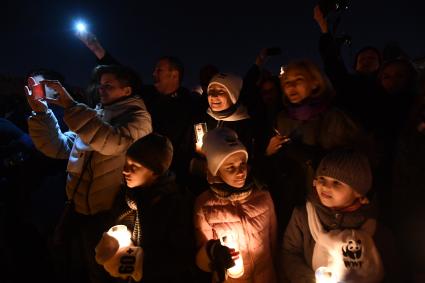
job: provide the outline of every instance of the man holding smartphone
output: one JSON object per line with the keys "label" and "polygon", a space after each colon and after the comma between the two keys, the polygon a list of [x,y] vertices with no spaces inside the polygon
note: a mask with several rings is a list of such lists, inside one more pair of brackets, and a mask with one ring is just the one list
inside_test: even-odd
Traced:
{"label": "man holding smartphone", "polygon": [[[47,98],[37,99],[30,88],[25,87],[28,102],[33,111],[28,121],[30,135],[37,149],[49,157],[68,160],[67,170],[68,174],[66,188],[68,200],[72,200],[78,220],[72,223],[76,227],[70,227],[75,235],[68,238],[65,246],[69,248],[70,253],[65,255],[67,262],[63,280],[70,282],[105,282],[105,274],[94,259],[94,249],[104,230],[109,229],[108,212],[112,207],[115,197],[120,189],[122,171],[124,164],[126,151],[131,144],[138,139],[152,132],[151,118],[145,107],[143,100],[136,96],[139,90],[137,75],[130,69],[126,67],[109,65],[96,67],[97,87],[101,102],[101,107],[91,108],[84,104],[76,102],[59,81],[46,80],[41,83],[57,92],[57,98]],[[64,121],[71,131],[65,132],[60,131],[55,115],[49,108],[48,103],[64,108]]]}

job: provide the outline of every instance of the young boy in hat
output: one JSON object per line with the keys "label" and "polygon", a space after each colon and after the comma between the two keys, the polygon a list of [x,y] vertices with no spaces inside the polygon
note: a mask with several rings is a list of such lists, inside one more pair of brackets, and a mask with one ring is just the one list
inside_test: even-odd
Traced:
{"label": "young boy in hat", "polygon": [[117,201],[117,224],[125,225],[130,232],[131,240],[124,248],[112,238],[110,232],[104,234],[96,249],[96,259],[98,263],[104,266],[111,276],[125,279],[132,277],[135,281],[150,282],[193,282],[194,254],[195,250],[193,237],[192,212],[193,203],[191,197],[183,193],[176,185],[174,173],[168,170],[172,161],[173,149],[171,142],[167,137],[153,133],[138,140],[128,149],[123,174],[126,184],[123,189],[123,193]]}
{"label": "young boy in hat", "polygon": [[195,227],[198,250],[196,261],[198,267],[207,272],[213,272],[214,282],[276,282],[273,256],[276,240],[276,222],[274,208],[269,192],[261,189],[253,182],[249,176],[247,167],[248,155],[246,148],[238,139],[236,132],[228,128],[217,128],[207,133],[203,140],[203,151],[206,157],[208,166],[208,181],[210,185],[210,190],[203,192],[197,199],[195,203]]}
{"label": "young boy in hat", "polygon": [[372,176],[370,166],[366,156],[354,150],[348,149],[340,149],[332,152],[323,158],[317,169],[312,191],[309,195],[305,206],[295,208],[284,236],[282,250],[282,263],[283,275],[282,282],[321,282],[320,278],[326,278],[324,282],[382,282],[384,275],[383,258],[387,259],[381,252],[384,243],[380,243],[381,227],[377,225],[377,218],[376,207],[366,196],[372,186]]}

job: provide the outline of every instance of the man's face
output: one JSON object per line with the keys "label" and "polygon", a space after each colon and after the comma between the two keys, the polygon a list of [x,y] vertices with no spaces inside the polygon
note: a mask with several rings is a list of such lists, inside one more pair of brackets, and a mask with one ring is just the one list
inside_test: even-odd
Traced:
{"label": "man's face", "polygon": [[131,87],[127,86],[128,87],[121,86],[121,84],[116,78],[114,74],[105,73],[101,76],[100,83],[97,88],[99,93],[100,101],[103,105],[108,105],[123,97],[131,95],[132,92]]}
{"label": "man's face", "polygon": [[131,158],[131,157],[127,156],[125,165],[122,172],[127,186],[129,188],[148,186],[154,182],[157,176],[154,172]]}
{"label": "man's face", "polygon": [[245,184],[246,179],[247,175],[247,159],[245,153],[241,152],[237,152],[229,156],[223,163],[219,169],[217,175],[227,184],[235,188],[242,188]]}
{"label": "man's face", "polygon": [[178,72],[175,70],[171,70],[169,62],[165,59],[160,59],[157,64],[155,68],[153,74],[154,85],[157,91],[162,94],[168,94],[165,92],[169,91],[171,86],[175,84],[178,79]]}
{"label": "man's face", "polygon": [[409,79],[408,74],[408,70],[404,66],[397,64],[392,64],[385,67],[382,71],[380,75],[380,82],[383,88],[385,89],[387,93],[394,94],[398,93],[404,90],[407,86]]}
{"label": "man's face", "polygon": [[211,109],[216,112],[225,110],[232,106],[232,102],[229,95],[228,91],[225,87],[221,85],[216,83],[211,83],[213,84],[210,84],[207,91],[208,97],[208,102]]}
{"label": "man's face", "polygon": [[327,207],[335,209],[342,209],[347,207],[354,203],[355,200],[361,196],[348,185],[333,178],[325,176],[320,176],[314,181],[314,185],[317,191],[317,193],[322,204]]}
{"label": "man's face", "polygon": [[293,71],[288,71],[284,78],[281,79],[281,86],[284,93],[290,103],[300,103],[306,98],[310,96],[312,92],[315,84],[308,79],[301,73],[295,70]]}
{"label": "man's face", "polygon": [[368,74],[376,72],[379,68],[379,56],[375,51],[371,50],[365,50],[358,55],[356,65],[356,71],[363,74]]}
{"label": "man's face", "polygon": [[264,103],[268,106],[275,106],[275,105],[280,98],[280,94],[279,91],[276,86],[272,81],[265,81],[260,87],[260,94]]}

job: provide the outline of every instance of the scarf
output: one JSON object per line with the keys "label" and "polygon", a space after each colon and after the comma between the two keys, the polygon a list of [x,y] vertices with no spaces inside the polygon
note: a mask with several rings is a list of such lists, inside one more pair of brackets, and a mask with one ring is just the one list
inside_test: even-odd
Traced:
{"label": "scarf", "polygon": [[254,187],[254,183],[250,178],[246,180],[245,185],[241,188],[237,188],[230,186],[224,182],[211,184],[210,187],[214,195],[220,199],[226,199],[232,201],[240,201],[245,199],[251,194]]}
{"label": "scarf", "polygon": [[214,111],[209,107],[207,111],[207,114],[214,118],[215,120],[222,121],[237,121],[246,119],[250,118],[250,117],[247,110],[245,106],[237,104],[234,104],[230,107],[229,108],[222,111]]}
{"label": "scarf", "polygon": [[320,98],[308,98],[300,104],[290,104],[287,106],[288,116],[292,119],[301,121],[305,121],[310,120],[326,110],[329,106],[329,102],[323,98],[319,97]]}
{"label": "scarf", "polygon": [[[360,206],[356,209],[352,211],[351,206],[349,208],[342,210],[335,210],[327,207],[321,204],[319,197],[315,188],[314,191],[310,193],[307,198],[309,202],[313,205],[318,216],[322,224],[326,230],[337,229],[358,229],[364,224],[367,219],[371,218],[376,219],[378,214],[377,212],[376,205],[373,199],[370,204]],[[338,218],[334,217],[337,213],[340,217]],[[357,206],[356,202],[353,206]]]}
{"label": "scarf", "polygon": [[176,188],[172,186],[168,186],[168,184],[173,183],[175,179],[175,175],[169,171],[158,178],[150,187],[142,188],[143,187],[137,188],[127,189],[126,191],[125,198],[127,205],[130,209],[130,210],[124,213],[121,217],[125,214],[135,213],[134,226],[132,233],[132,239],[137,246],[142,246],[142,210],[155,204],[160,198],[169,193],[175,192]]}
{"label": "scarf", "polygon": [[370,219],[364,222],[362,226],[357,229],[352,229],[334,230],[326,231],[323,227],[314,205],[309,200],[306,204],[308,223],[311,235],[315,242],[312,258],[312,266],[313,270],[324,269],[331,274],[332,282],[340,282],[353,283],[357,282],[368,283],[376,283],[381,282],[384,273],[381,258],[373,239],[376,227],[376,220]]}

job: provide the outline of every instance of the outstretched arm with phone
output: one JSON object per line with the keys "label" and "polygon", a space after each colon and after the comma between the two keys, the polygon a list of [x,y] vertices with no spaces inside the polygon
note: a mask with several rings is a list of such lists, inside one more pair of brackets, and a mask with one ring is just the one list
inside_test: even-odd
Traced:
{"label": "outstretched arm with phone", "polygon": [[75,134],[71,132],[62,133],[57,120],[52,111],[49,110],[47,102],[45,98],[36,97],[33,86],[25,86],[25,92],[28,104],[34,112],[28,119],[29,133],[37,149],[44,153],[48,157],[60,159],[68,159],[70,154],[75,137]]}
{"label": "outstretched arm with phone", "polygon": [[78,31],[76,34],[77,38],[79,38],[85,45],[85,46],[93,52],[98,60],[98,64],[101,65],[121,65],[118,61],[107,52],[103,47],[100,42],[94,34],[86,30],[84,31]]}

